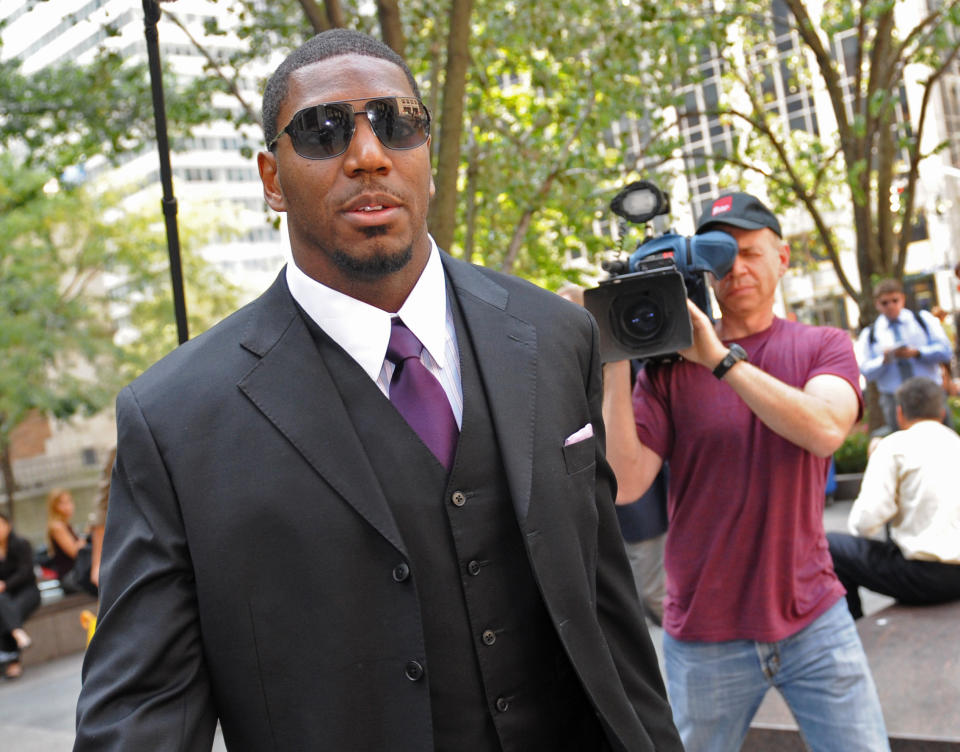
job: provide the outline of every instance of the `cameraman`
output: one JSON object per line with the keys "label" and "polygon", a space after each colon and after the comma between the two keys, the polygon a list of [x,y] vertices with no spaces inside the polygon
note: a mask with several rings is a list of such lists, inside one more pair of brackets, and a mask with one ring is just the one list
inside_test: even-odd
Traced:
{"label": "cameraman", "polygon": [[664,649],[669,696],[687,752],[739,750],[753,716],[769,686],[776,687],[786,699],[811,750],[875,751],[889,749],[877,693],[841,586],[832,569],[822,522],[825,484],[830,456],[839,447],[861,411],[858,369],[849,337],[838,329],[807,326],[775,317],[773,307],[778,282],[788,268],[789,252],[776,217],[757,198],[741,192],[719,197],[705,210],[696,230],[720,229],[735,237],[739,252],[731,272],[712,283],[723,318],[715,325],[689,301],[695,340],[679,362],[648,369],[638,378],[631,403],[628,361],[604,366],[604,410],[609,461],[619,482],[618,501],[636,498],[646,490],[664,461],[670,461],[669,520],[665,556],[667,579]]}

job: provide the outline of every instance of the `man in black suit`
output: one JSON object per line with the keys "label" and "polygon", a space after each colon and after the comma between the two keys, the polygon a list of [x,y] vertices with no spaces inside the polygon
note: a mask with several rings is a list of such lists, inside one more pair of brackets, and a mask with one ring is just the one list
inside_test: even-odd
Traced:
{"label": "man in black suit", "polygon": [[[155,365],[120,394],[117,409],[119,443],[104,545],[99,624],[85,661],[75,750],[209,750],[217,718],[230,750],[656,750],[681,750],[613,511],[614,480],[604,458],[596,325],[583,310],[520,280],[456,261],[437,249],[425,226],[430,195],[429,119],[407,66],[389,48],[355,31],[335,30],[315,37],[289,56],[269,81],[264,98],[265,151],[257,156],[266,202],[287,215],[293,260],[265,295]],[[436,401],[420,396],[412,414],[399,384],[418,369],[428,374]],[[394,353],[397,330],[422,353],[402,361]]]}

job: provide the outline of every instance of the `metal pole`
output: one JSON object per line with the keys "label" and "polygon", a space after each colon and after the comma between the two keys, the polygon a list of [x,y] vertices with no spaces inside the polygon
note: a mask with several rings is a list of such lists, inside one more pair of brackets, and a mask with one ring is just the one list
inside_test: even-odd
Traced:
{"label": "metal pole", "polygon": [[188,331],[177,222],[177,201],[173,194],[172,178],[159,50],[157,25],[161,14],[158,2],[154,0],[143,0],[145,32],[152,91],[156,134],[160,165],[160,174],[163,193],[162,206],[166,227],[174,307],[179,343],[183,344],[189,338]]}

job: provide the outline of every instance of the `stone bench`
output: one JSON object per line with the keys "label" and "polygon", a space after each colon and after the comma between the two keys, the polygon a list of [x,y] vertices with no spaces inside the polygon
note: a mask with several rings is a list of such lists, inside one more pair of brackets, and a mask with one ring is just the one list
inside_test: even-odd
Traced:
{"label": "stone bench", "polygon": [[81,626],[80,616],[84,609],[96,613],[98,601],[95,597],[85,593],[63,594],[61,590],[58,596],[56,592],[44,593],[41,605],[25,622],[24,628],[33,640],[32,646],[22,653],[22,661],[25,666],[34,665],[60,657],[83,651],[86,646],[86,630]]}
{"label": "stone bench", "polygon": [[[911,607],[895,604],[857,621],[859,633],[876,683],[893,752],[943,752],[960,751],[960,601],[936,606]],[[778,692],[770,691],[756,714],[742,752],[804,752],[804,747],[791,714]]]}

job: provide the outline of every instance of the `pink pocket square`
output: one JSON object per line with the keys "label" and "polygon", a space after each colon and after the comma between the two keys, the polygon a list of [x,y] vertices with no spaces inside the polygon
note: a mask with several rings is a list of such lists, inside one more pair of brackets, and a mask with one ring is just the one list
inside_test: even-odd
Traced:
{"label": "pink pocket square", "polygon": [[566,438],[563,445],[567,446],[586,440],[594,435],[593,427],[591,423],[588,423]]}

